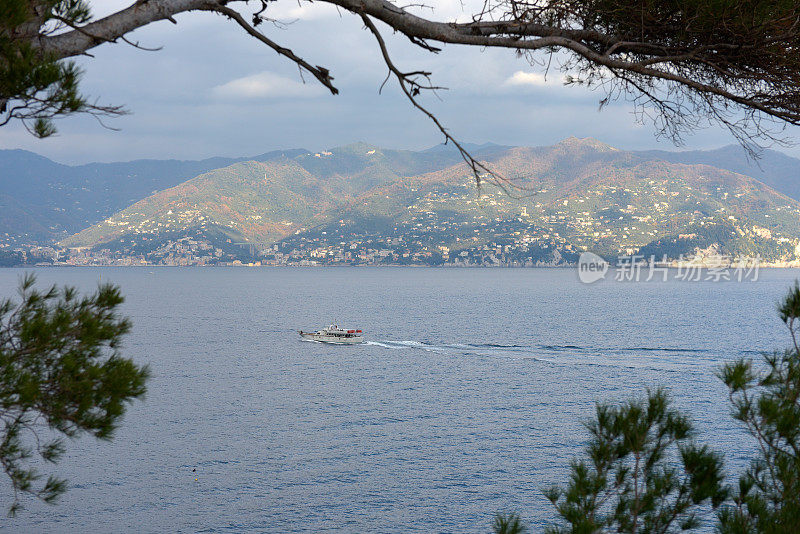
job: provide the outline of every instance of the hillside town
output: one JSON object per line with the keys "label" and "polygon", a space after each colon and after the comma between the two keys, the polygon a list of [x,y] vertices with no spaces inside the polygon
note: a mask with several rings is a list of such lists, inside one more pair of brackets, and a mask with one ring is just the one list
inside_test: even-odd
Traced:
{"label": "hillside town", "polygon": [[62,265],[175,266],[239,265],[266,266],[381,265],[526,267],[573,265],[582,251],[592,250],[610,257],[640,253],[671,259],[706,250],[763,255],[772,265],[796,265],[800,259],[800,239],[782,233],[780,228],[795,224],[800,212],[791,204],[747,215],[760,223],[744,217],[740,209],[734,216],[718,199],[728,200],[730,193],[719,188],[699,192],[684,182],[658,183],[651,181],[631,186],[601,185],[567,197],[548,198],[548,190],[537,191],[536,199],[519,199],[501,192],[485,190],[477,197],[466,183],[424,191],[409,188],[413,200],[396,216],[371,215],[364,210],[343,212],[341,218],[309,228],[289,222],[281,225],[292,233],[268,243],[224,233],[197,210],[190,207],[188,215],[170,210],[159,222],[148,219],[115,240],[91,246],[0,244],[0,260],[4,265],[37,264]]}
{"label": "hillside town", "polygon": [[[758,255],[769,265],[788,266],[800,263],[800,204],[749,178],[706,167],[674,167],[657,162],[640,165],[634,173],[622,160],[571,185],[560,176],[545,177],[512,190],[488,183],[476,190],[472,176],[442,174],[434,180],[413,178],[386,182],[386,177],[372,176],[375,188],[358,197],[311,199],[320,192],[303,184],[295,197],[282,190],[276,196],[264,194],[257,184],[270,182],[266,166],[252,162],[199,177],[205,181],[158,193],[76,233],[63,231],[47,240],[8,233],[0,237],[0,265],[45,265],[192,266],[222,265],[275,266],[380,265],[528,267],[573,265],[582,251],[593,251],[607,258],[638,254],[672,260],[697,254]],[[227,192],[213,203],[217,189]]]}
{"label": "hillside town", "polygon": [[206,241],[190,238],[181,238],[146,254],[134,254],[108,249],[37,247],[25,248],[19,247],[5,253],[16,260],[13,265],[116,266],[206,266],[211,265],[264,266],[383,265],[531,267],[572,265],[576,261],[579,251],[568,245],[561,249],[552,246],[544,240],[524,235],[518,241],[498,239],[459,251],[451,251],[448,246],[424,246],[420,240],[406,241],[402,238],[372,238],[333,245],[307,239],[298,244],[280,243],[251,254],[251,247],[242,247],[239,253],[228,253]]}

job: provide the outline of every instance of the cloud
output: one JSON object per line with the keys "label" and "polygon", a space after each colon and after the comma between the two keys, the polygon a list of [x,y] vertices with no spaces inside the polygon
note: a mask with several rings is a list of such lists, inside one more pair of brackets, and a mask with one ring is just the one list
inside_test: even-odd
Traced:
{"label": "cloud", "polygon": [[321,4],[310,2],[305,2],[301,3],[300,1],[283,3],[275,2],[269,4],[269,11],[265,12],[265,15],[273,19],[288,22],[295,20],[300,20],[307,21],[341,17],[341,12],[337,10],[336,6],[329,4]]}
{"label": "cloud", "polygon": [[[412,4],[407,7],[408,11],[419,16],[440,21],[455,22],[471,22],[473,18],[472,14],[483,10],[484,0],[431,0],[422,4]],[[314,2],[309,0],[276,1],[269,4],[269,10],[264,13],[269,17],[280,21],[303,20],[319,20],[333,18],[341,18],[344,11],[339,9],[334,5]]]}
{"label": "cloud", "polygon": [[473,18],[471,14],[480,12],[484,6],[483,0],[432,0],[427,2],[409,6],[407,10],[415,15],[439,21],[454,22],[472,22]]}
{"label": "cloud", "polygon": [[552,86],[556,83],[563,84],[563,76],[557,75],[559,74],[546,76],[543,74],[533,72],[517,71],[503,82],[505,86],[520,87],[526,86],[531,87],[539,87]]}
{"label": "cloud", "polygon": [[[304,86],[295,65],[223,18],[209,13],[190,12],[178,17],[179,26],[163,21],[135,31],[131,38],[148,46],[164,46],[160,53],[146,53],[129,46],[102,45],[77,61],[87,70],[82,83],[83,93],[105,104],[122,104],[134,113],[109,121],[121,131],[108,131],[90,117],[74,116],[58,121],[60,135],[46,140],[35,139],[18,123],[0,127],[0,148],[24,148],[70,163],[156,157],[202,158],[215,155],[246,156],[280,148],[303,147],[316,150],[360,140],[387,147],[417,148],[442,142],[438,130],[413,109],[391,81],[380,96],[377,91],[387,72],[378,48],[359,18],[315,2],[282,0],[269,3],[269,17],[304,20],[284,27],[264,26],[264,32],[312,62],[330,68],[342,93],[334,98],[307,73]],[[442,103],[430,94],[424,100],[457,138],[477,142],[490,141],[519,145],[547,145],[567,136],[594,137],[622,148],[673,148],[653,137],[651,125],[637,126],[624,100],[597,113],[598,102],[605,94],[582,87],[563,87],[558,53],[548,74],[507,50],[447,45],[439,55],[427,54],[401,35],[384,32],[396,63],[409,69],[434,71],[433,82],[451,89],[441,93]],[[484,5],[481,0],[431,0],[434,9],[408,8],[422,15],[445,21],[466,18]],[[732,141],[729,132],[715,127],[685,139],[691,148],[718,146]],[[131,4],[131,0],[92,1],[97,18]],[[800,128],[794,128],[786,134],[800,137]],[[250,15],[259,6],[253,5],[242,13]]]}
{"label": "cloud", "polygon": [[284,77],[268,71],[264,71],[250,76],[235,79],[213,88],[211,93],[215,96],[225,98],[250,99],[295,98],[311,98],[323,95],[325,91],[313,78],[306,83],[301,81]]}

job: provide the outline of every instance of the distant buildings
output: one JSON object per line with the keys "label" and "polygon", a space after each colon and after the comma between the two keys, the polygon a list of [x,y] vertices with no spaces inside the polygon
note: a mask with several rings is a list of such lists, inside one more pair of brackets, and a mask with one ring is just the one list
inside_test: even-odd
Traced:
{"label": "distant buildings", "polygon": [[283,265],[291,266],[350,265],[509,266],[529,267],[573,264],[583,250],[601,251],[607,255],[634,254],[644,249],[651,254],[673,258],[686,253],[688,248],[704,249],[715,243],[731,249],[754,250],[776,265],[800,261],[800,239],[794,235],[784,235],[769,214],[795,222],[800,216],[793,206],[779,207],[768,213],[753,212],[746,217],[741,213],[734,214],[715,201],[728,193],[702,192],[679,182],[649,181],[626,187],[602,183],[570,196],[547,198],[545,188],[529,198],[518,199],[502,192],[483,192],[476,197],[470,183],[424,192],[416,191],[399,213],[355,210],[311,229],[283,219],[277,223],[291,229],[289,235],[276,242],[262,243],[225,237],[239,233],[236,227],[210,231],[203,213],[195,209],[168,212],[164,218],[138,221],[109,220],[109,224],[127,228],[121,237],[92,249],[27,246],[0,242],[0,262],[6,253],[7,263],[23,258],[24,263],[47,263],[63,265]]}

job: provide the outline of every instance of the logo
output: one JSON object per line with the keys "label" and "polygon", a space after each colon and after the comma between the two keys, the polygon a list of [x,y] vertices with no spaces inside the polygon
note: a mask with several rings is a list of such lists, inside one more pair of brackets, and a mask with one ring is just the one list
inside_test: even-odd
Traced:
{"label": "logo", "polygon": [[582,252],[579,258],[578,265],[578,272],[580,281],[587,284],[593,283],[604,278],[609,268],[609,264],[600,256],[591,252]]}

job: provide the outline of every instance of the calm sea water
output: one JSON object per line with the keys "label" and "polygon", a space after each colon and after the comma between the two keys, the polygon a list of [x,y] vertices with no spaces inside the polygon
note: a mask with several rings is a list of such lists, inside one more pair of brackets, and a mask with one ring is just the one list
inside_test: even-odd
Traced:
{"label": "calm sea water", "polygon": [[[724,389],[714,374],[723,362],[762,350],[782,349],[789,342],[774,306],[800,272],[764,269],[758,282],[669,282],[580,284],[574,270],[500,270],[369,268],[256,269],[230,268],[63,268],[36,270],[41,283],[68,283],[90,291],[100,279],[120,285],[128,299],[123,309],[135,322],[124,353],[153,369],[147,400],[133,404],[113,442],[100,444],[86,437],[73,443],[56,471],[70,480],[72,487],[56,507],[26,501],[27,509],[0,526],[17,532],[320,532],[486,532],[497,510],[517,510],[537,531],[555,517],[541,490],[565,480],[569,460],[578,454],[588,435],[581,425],[592,415],[595,401],[622,399],[658,385],[668,386],[679,406],[692,414],[702,435],[724,451],[733,470],[742,464],[753,446],[729,417]],[[301,342],[294,330],[320,327],[334,321],[365,329],[370,343],[352,348]],[[0,270],[0,295],[12,294],[22,270]]]}

